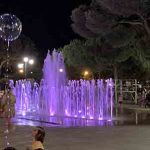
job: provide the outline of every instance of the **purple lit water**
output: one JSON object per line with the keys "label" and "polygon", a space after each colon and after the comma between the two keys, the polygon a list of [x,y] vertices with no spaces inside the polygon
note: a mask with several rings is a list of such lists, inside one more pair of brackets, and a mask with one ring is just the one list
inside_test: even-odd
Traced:
{"label": "purple lit water", "polygon": [[[48,51],[46,58],[44,62],[43,71],[43,78],[40,83],[40,84],[29,81],[23,80],[16,81],[14,88],[14,92],[16,96],[16,102],[17,100],[16,107],[17,113],[23,116],[27,115],[46,117],[52,116],[80,118],[87,119],[97,119],[95,120],[111,119],[113,114],[112,115],[113,109],[113,83],[112,79],[102,80],[103,79],[95,80],[90,80],[92,81],[82,79],[78,80],[67,80],[63,57],[62,53],[58,53],[55,49],[51,55]],[[11,86],[13,86],[13,82],[12,84]]]}

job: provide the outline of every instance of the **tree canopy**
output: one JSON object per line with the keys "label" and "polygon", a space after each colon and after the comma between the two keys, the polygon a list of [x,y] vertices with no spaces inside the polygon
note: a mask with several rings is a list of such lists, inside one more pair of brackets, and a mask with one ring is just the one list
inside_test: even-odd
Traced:
{"label": "tree canopy", "polygon": [[[71,18],[73,22],[71,26],[74,31],[86,40],[85,42],[81,41],[72,41],[69,45],[64,47],[64,53],[68,63],[74,65],[74,60],[78,58],[78,63],[76,60],[76,65],[82,64],[81,65],[85,64],[94,66],[90,64],[95,64],[95,66],[107,66],[106,68],[114,66],[118,66],[121,69],[120,65],[123,65],[123,63],[128,64],[127,61],[128,61],[138,67],[143,71],[150,71],[150,54],[149,50],[150,46],[150,2],[149,0],[103,0],[92,0],[91,4],[87,6],[88,5],[82,5],[77,8],[75,8],[72,12]],[[73,59],[68,57],[66,56],[70,56],[73,55]]]}
{"label": "tree canopy", "polygon": [[87,38],[92,37],[96,37],[100,35],[104,35],[108,33],[113,30],[115,30],[118,25],[120,25],[132,27],[136,30],[136,29],[144,31],[145,33],[149,35],[150,33],[149,20],[150,10],[149,12],[150,5],[150,1],[148,0],[98,0],[93,0],[89,6],[83,5],[80,6],[72,11],[72,15],[71,18],[73,22],[72,27],[74,31],[83,37]]}

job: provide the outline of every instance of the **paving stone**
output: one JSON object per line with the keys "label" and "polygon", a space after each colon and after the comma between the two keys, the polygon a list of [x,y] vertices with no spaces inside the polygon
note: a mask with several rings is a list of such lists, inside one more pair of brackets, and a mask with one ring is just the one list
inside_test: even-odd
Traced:
{"label": "paving stone", "polygon": [[[44,144],[46,150],[101,150],[99,149],[105,150],[149,150],[150,144],[150,126],[138,126],[134,125],[132,126],[119,126],[91,127],[75,127],[65,128],[60,127],[60,128],[52,126],[53,127],[44,127],[46,131],[46,136]],[[16,127],[15,129],[11,131],[9,138],[11,142],[11,144],[19,150],[25,150],[27,146],[29,146],[30,145],[32,140],[31,135],[32,126],[21,126],[15,125]],[[0,130],[0,150],[4,149],[3,148],[4,143],[2,142],[3,136],[3,132],[4,131]],[[4,124],[0,120],[1,125]]]}

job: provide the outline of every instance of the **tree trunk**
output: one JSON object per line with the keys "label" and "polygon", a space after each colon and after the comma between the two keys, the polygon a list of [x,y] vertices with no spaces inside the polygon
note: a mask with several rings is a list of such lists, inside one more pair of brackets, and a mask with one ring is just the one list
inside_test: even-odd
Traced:
{"label": "tree trunk", "polygon": [[116,63],[115,65],[114,63],[113,68],[114,78],[115,80],[118,79],[118,71]]}

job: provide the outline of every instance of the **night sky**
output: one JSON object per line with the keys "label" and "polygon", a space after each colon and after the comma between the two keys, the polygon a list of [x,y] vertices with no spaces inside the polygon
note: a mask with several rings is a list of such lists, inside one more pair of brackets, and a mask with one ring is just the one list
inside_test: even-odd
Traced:
{"label": "night sky", "polygon": [[71,13],[72,10],[77,7],[81,4],[89,3],[91,1],[89,0],[0,0],[0,12],[1,14],[6,13],[10,13],[16,15],[21,21],[23,25],[23,29],[22,33],[29,37],[33,40],[37,47],[41,52],[45,49],[51,49],[61,47],[68,43],[69,43],[69,41],[75,38],[79,38],[79,36],[73,32],[70,26],[71,25],[71,21],[70,17]]}

